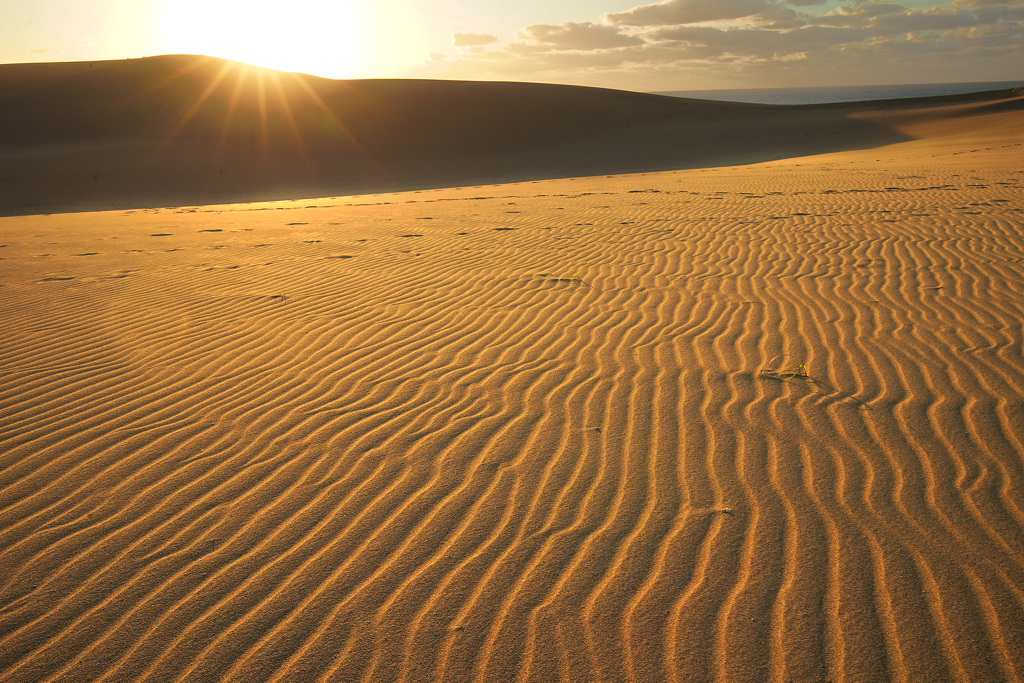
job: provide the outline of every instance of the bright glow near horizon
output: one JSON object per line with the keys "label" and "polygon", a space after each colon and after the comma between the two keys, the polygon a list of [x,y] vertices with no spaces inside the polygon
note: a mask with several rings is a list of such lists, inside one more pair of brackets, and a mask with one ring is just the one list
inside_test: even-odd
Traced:
{"label": "bright glow near horizon", "polygon": [[1024,0],[637,0],[266,0],[0,0],[0,62],[49,61],[86,61],[178,53],[206,54],[269,67],[337,78],[430,78],[537,81],[652,91],[1024,80]]}
{"label": "bright glow near horizon", "polygon": [[291,0],[287,3],[273,0],[175,0],[165,5],[162,19],[163,37],[169,52],[210,55],[285,71],[298,71],[333,78],[349,78],[356,74],[361,53],[359,15],[348,3],[331,0]]}

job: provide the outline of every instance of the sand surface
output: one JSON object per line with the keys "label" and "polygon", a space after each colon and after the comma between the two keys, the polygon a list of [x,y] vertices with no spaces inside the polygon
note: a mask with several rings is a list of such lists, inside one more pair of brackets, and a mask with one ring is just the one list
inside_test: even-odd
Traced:
{"label": "sand surface", "polygon": [[902,143],[753,165],[300,201],[0,218],[0,680],[11,681],[1021,681],[1024,669],[1024,116],[1019,99],[941,109],[857,114]]}

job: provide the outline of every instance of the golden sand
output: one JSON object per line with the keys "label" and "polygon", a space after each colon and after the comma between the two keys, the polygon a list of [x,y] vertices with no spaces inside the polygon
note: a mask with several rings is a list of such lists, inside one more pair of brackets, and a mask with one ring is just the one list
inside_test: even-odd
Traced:
{"label": "golden sand", "polygon": [[[7,681],[937,681],[1018,681],[1024,675],[1024,116],[1017,100],[862,116],[906,142],[754,165],[271,203],[0,217],[0,680]],[[807,376],[779,370],[799,363]]]}

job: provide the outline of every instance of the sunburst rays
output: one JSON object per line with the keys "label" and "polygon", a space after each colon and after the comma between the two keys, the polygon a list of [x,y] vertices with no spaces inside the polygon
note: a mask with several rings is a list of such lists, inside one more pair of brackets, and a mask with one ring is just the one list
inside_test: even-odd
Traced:
{"label": "sunburst rays", "polygon": [[233,62],[225,62],[213,80],[208,83],[199,96],[189,107],[161,142],[155,151],[154,156],[161,155],[181,132],[218,88],[220,84],[235,66]]}
{"label": "sunburst rays", "polygon": [[277,71],[233,61],[197,57],[131,97],[125,104],[144,100],[148,97],[190,81],[181,91],[192,98],[172,121],[166,122],[150,155],[150,163],[157,163],[179,143],[191,136],[198,144],[209,144],[208,173],[214,174],[226,158],[233,154],[244,154],[246,161],[264,170],[273,165],[278,158],[298,156],[310,182],[317,183],[323,179],[322,168],[352,160],[369,167],[382,179],[389,177],[386,169],[345,121],[344,106],[377,106],[342,80],[310,83],[313,78],[303,74]]}

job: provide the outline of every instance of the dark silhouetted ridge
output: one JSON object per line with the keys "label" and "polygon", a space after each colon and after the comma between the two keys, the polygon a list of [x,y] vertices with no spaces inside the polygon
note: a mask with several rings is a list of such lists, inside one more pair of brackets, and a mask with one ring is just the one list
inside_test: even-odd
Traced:
{"label": "dark silhouetted ridge", "polygon": [[326,196],[531,179],[730,165],[891,143],[904,137],[883,126],[849,118],[851,107],[801,108],[694,100],[596,88],[529,83],[410,80],[332,80],[259,68],[210,57],[175,55],[121,61],[0,65],[0,214],[209,203],[295,197]]}

